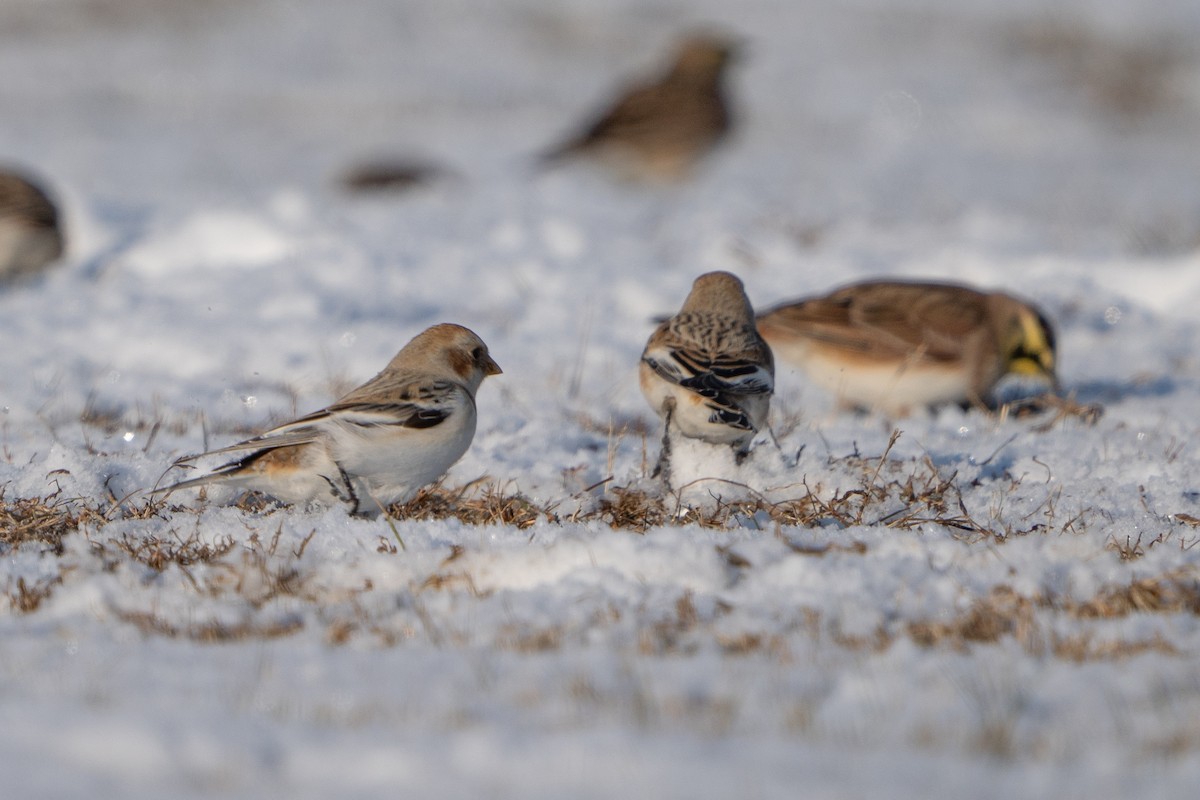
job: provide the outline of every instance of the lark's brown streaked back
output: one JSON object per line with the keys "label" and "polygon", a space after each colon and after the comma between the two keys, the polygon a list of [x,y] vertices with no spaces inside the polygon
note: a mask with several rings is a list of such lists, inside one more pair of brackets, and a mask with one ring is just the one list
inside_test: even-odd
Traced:
{"label": "lark's brown streaked back", "polygon": [[544,154],[541,161],[548,164],[570,157],[585,155],[609,166],[617,175],[632,181],[676,181],[686,177],[693,169],[728,133],[733,122],[725,94],[724,76],[735,49],[730,40],[716,35],[692,35],[679,45],[670,68],[658,79],[629,88],[581,132]]}

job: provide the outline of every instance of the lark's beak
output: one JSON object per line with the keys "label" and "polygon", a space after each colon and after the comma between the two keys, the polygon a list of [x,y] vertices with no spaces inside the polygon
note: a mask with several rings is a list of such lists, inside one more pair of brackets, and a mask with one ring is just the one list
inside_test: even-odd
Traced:
{"label": "lark's beak", "polygon": [[497,363],[488,355],[481,366],[482,366],[485,376],[501,375],[503,371]]}

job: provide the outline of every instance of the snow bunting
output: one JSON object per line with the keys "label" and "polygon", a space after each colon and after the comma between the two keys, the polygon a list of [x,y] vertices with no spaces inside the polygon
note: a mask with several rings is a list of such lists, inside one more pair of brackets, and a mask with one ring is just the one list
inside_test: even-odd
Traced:
{"label": "snow bunting", "polygon": [[640,387],[653,409],[666,421],[660,467],[669,465],[670,430],[673,424],[685,437],[732,446],[743,456],[755,434],[765,426],[774,382],[774,369],[771,351],[754,327],[754,313],[739,278],[727,272],[709,272],[697,278],[679,313],[659,325],[647,342],[639,368]]}
{"label": "snow bunting", "polygon": [[544,154],[540,160],[546,165],[574,156],[591,156],[627,180],[645,182],[670,182],[685,178],[695,165],[725,137],[731,126],[731,118],[724,92],[723,74],[734,53],[733,42],[713,35],[695,35],[684,40],[679,46],[670,69],[655,81],[632,87],[580,133]]}
{"label": "snow bunting", "polygon": [[475,393],[485,377],[502,373],[482,340],[467,327],[442,323],[425,330],[405,346],[379,374],[328,407],[237,444],[175,462],[186,465],[204,456],[248,451],[248,455],[206,474],[157,491],[167,492],[207,484],[222,484],[263,492],[287,503],[343,501],[356,513],[374,514],[391,503],[406,502],[422,487],[438,479],[467,451],[476,429]]}
{"label": "snow bunting", "polygon": [[0,171],[0,282],[26,277],[35,273],[61,256],[64,246],[57,209],[44,191],[26,178],[12,172]]}
{"label": "snow bunting", "polygon": [[1000,379],[1009,373],[1043,379],[1057,387],[1055,339],[1052,327],[1040,310],[1018,299],[999,292],[985,293],[960,285],[919,282],[872,281],[845,286],[828,295],[785,304],[758,315],[758,330],[781,360],[803,370],[812,381],[834,393],[842,404],[892,415],[904,415],[916,407],[950,403],[984,404]]}

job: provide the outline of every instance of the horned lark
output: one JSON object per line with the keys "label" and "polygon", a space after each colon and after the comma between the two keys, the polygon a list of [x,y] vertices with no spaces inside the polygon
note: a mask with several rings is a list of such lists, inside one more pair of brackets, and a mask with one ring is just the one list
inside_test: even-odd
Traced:
{"label": "horned lark", "polygon": [[186,480],[160,490],[164,492],[208,484],[222,484],[263,492],[287,503],[342,501],[355,513],[374,514],[391,503],[406,502],[422,487],[438,479],[467,451],[476,429],[475,393],[485,377],[502,373],[482,340],[468,328],[444,323],[425,330],[405,346],[378,375],[328,407],[237,444],[175,462],[184,466],[202,457],[230,453],[247,454],[203,476]]}
{"label": "horned lark", "polygon": [[59,227],[59,215],[55,206],[43,190],[26,178],[12,172],[0,171],[0,282],[19,279],[34,274],[60,257],[64,247],[63,236]]}
{"label": "horned lark", "polygon": [[765,426],[774,382],[774,369],[771,351],[755,329],[753,311],[739,278],[727,272],[710,272],[697,278],[679,313],[659,325],[647,342],[639,368],[640,387],[651,406],[665,421],[663,448],[658,471],[669,469],[670,436],[673,425],[683,436],[715,444],[728,444],[736,449],[739,459],[745,455],[755,434]]}
{"label": "horned lark", "polygon": [[850,285],[828,295],[785,304],[758,315],[758,329],[781,360],[802,370],[814,382],[835,394],[844,405],[901,416],[918,407],[949,403],[984,404],[1000,379],[1009,373],[1043,379],[1057,386],[1054,329],[1037,308],[1000,292],[984,293],[959,285],[919,282],[874,281]]}
{"label": "horned lark", "polygon": [[550,164],[573,156],[588,156],[607,166],[624,179],[642,182],[668,182],[681,180],[725,137],[732,124],[723,86],[724,73],[734,53],[733,42],[711,35],[695,35],[684,40],[677,49],[673,63],[665,74],[653,81],[631,87],[581,132],[543,155],[541,163]]}

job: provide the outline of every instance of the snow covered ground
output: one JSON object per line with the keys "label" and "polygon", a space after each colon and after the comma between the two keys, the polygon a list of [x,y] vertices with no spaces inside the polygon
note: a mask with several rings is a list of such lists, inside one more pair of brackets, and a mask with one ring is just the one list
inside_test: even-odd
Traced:
{"label": "snow covered ground", "polygon": [[[64,205],[71,253],[46,279],[0,293],[0,541],[0,764],[6,796],[137,797],[1192,797],[1200,780],[1200,421],[1200,320],[1200,8],[1192,0],[961,2],[533,2],[7,0],[0,8],[0,159],[43,175]],[[657,425],[636,388],[636,362],[655,315],[675,310],[698,272],[732,269],[760,307],[869,276],[952,278],[1035,298],[1059,325],[1064,386],[1104,416],[997,417],[952,409],[895,423],[837,413],[826,396],[784,371],[773,415],[782,453],[766,445],[738,472],[698,457],[692,471],[739,481],[701,484],[725,500],[637,531],[605,520],[630,517],[657,450]],[[160,510],[133,492],[154,485],[172,460],[319,407],[376,372],[417,331],[444,320],[477,330],[506,372],[481,388],[476,442],[450,476],[493,524],[454,519],[357,520],[343,512],[228,508],[179,495]],[[715,23],[746,37],[747,57],[733,75],[742,127],[692,184],[637,191],[579,167],[538,175],[528,161],[627,78],[655,68],[679,31]],[[347,196],[335,178],[357,162],[393,156],[441,165],[444,178],[397,195]],[[38,507],[73,516],[60,538],[13,543]]]}

